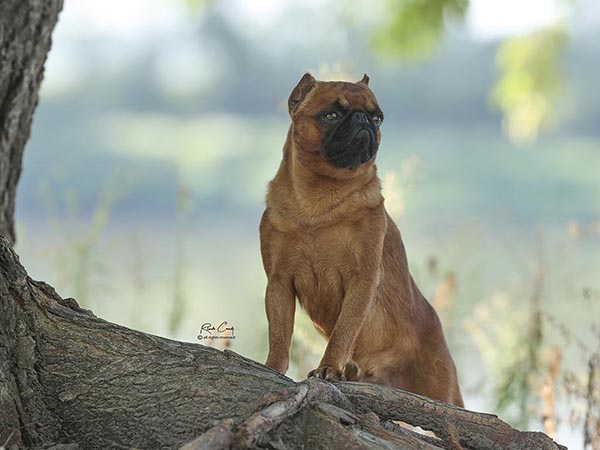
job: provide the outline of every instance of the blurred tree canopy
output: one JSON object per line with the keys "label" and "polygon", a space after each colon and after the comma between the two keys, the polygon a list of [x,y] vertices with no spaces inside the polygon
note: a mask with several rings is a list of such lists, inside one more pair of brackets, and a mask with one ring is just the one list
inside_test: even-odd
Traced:
{"label": "blurred tree canopy", "polygon": [[567,38],[565,26],[558,25],[539,30],[529,35],[507,40],[499,46],[497,61],[502,73],[492,92],[491,97],[492,102],[501,109],[504,115],[506,132],[513,141],[524,141],[535,139],[543,129],[550,128],[556,118],[556,104],[564,88],[564,81],[561,69],[561,58]]}
{"label": "blurred tree canopy", "polygon": [[[557,107],[566,89],[561,64],[568,37],[567,24],[562,20],[556,23],[534,30],[527,34],[509,38],[498,44],[496,61],[498,76],[494,86],[490,86],[490,105],[502,112],[504,130],[513,142],[520,143],[534,140],[544,131],[551,130],[559,117]],[[464,21],[470,6],[470,0],[387,0],[381,17],[372,31],[372,51],[383,58],[393,60],[421,61],[431,57],[440,46],[448,24]],[[182,0],[193,12],[203,8],[216,0]],[[565,11],[576,2],[570,0],[563,0]]]}
{"label": "blurred tree canopy", "polygon": [[[562,21],[521,36],[507,39],[499,45],[497,52],[498,79],[490,95],[492,105],[500,109],[504,117],[505,130],[512,142],[523,142],[533,140],[543,131],[551,128],[557,117],[556,111],[558,101],[564,90],[564,78],[562,74],[561,61],[567,38],[567,25]],[[427,57],[440,45],[447,22],[464,19],[469,7],[469,0],[412,0],[396,1],[388,0],[387,5],[388,18],[374,34],[373,47],[376,52],[390,58],[421,59]]]}
{"label": "blurred tree canopy", "polygon": [[215,0],[181,0],[186,6],[188,8],[193,12],[196,12],[201,9],[205,7],[209,4],[213,2]]}
{"label": "blurred tree canopy", "polygon": [[443,35],[446,22],[450,20],[463,20],[469,5],[469,0],[414,0],[396,1],[388,0],[387,7],[389,13],[381,27],[374,33],[373,46],[374,50],[387,56],[394,57],[419,59],[428,56],[435,50]]}

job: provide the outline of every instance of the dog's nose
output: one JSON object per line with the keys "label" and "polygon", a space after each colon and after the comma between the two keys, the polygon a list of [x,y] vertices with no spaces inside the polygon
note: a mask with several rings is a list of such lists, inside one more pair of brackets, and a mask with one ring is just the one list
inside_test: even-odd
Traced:
{"label": "dog's nose", "polygon": [[358,112],[353,113],[352,118],[352,122],[356,124],[365,124],[369,122],[368,116],[363,112],[358,111]]}

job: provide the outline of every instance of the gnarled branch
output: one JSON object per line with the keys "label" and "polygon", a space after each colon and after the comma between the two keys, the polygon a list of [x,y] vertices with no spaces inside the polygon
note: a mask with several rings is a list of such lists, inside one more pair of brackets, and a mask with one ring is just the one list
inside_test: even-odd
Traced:
{"label": "gnarled branch", "polygon": [[[515,430],[494,416],[472,412],[392,388],[359,383],[329,383],[314,379],[298,383],[259,364],[232,352],[156,337],[107,322],[78,307],[74,299],[62,299],[49,285],[30,279],[6,239],[0,238],[0,443],[8,440],[6,448],[103,449],[112,448],[167,449],[243,449],[247,448],[304,449],[555,449],[560,448],[543,433],[528,433]],[[394,419],[435,432],[437,437],[424,436],[391,423]]]}

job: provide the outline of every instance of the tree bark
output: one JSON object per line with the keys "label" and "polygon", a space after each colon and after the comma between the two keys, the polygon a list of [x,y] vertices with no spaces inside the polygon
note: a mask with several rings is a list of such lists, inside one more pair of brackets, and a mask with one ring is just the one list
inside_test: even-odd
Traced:
{"label": "tree bark", "polygon": [[15,241],[14,211],[16,190],[21,171],[24,147],[29,137],[33,113],[38,99],[38,92],[43,76],[44,63],[51,44],[51,35],[58,18],[58,14],[62,7],[62,0],[0,0],[0,235],[5,236],[13,245]]}
{"label": "tree bark", "polygon": [[[7,240],[0,238],[0,443],[9,449],[97,449],[120,448],[153,449],[374,449],[553,449],[561,448],[543,433],[518,432],[492,415],[476,413],[388,387],[357,383],[329,383],[314,379],[299,383],[230,351],[222,351],[196,344],[177,342],[128,329],[105,321],[80,308],[73,299],[62,299],[49,285],[30,279]],[[400,421],[434,432],[436,437],[423,436],[391,422]]]}

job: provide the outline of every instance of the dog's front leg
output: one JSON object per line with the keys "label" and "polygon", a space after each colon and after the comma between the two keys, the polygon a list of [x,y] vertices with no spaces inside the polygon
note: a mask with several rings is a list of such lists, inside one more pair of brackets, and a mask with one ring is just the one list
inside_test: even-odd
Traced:
{"label": "dog's front leg", "polygon": [[373,300],[377,286],[378,279],[377,275],[368,277],[363,275],[351,278],[348,283],[340,314],[336,322],[323,357],[318,368],[309,372],[308,377],[316,377],[328,380],[344,380],[343,371],[346,363],[350,360],[355,341],[367,316],[369,307]]}
{"label": "dog's front leg", "polygon": [[291,277],[277,276],[270,276],[268,282],[265,299],[266,311],[268,321],[269,337],[269,352],[265,365],[274,369],[283,374],[287,372],[289,365],[289,354],[293,330],[295,309],[295,294]]}

